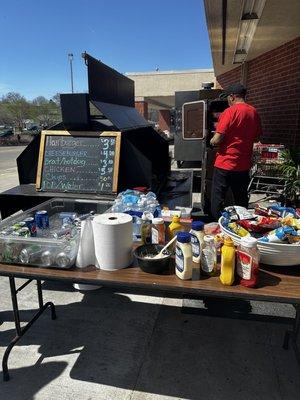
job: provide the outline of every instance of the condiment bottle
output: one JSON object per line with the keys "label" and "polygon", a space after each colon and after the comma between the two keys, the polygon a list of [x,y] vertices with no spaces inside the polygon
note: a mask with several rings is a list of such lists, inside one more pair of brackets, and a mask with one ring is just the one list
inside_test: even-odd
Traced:
{"label": "condiment bottle", "polygon": [[237,274],[239,278],[239,283],[244,286],[249,287],[253,287],[257,286],[258,281],[259,265],[259,252],[257,246],[257,240],[250,236],[241,238],[240,245],[237,252]]}
{"label": "condiment bottle", "polygon": [[181,223],[180,222],[180,217],[175,215],[175,216],[172,217],[172,221],[169,226],[168,231],[169,231],[170,239],[171,239],[175,236],[177,232],[182,231],[183,227]]}
{"label": "condiment bottle", "polygon": [[177,237],[175,257],[175,273],[180,279],[187,280],[192,278],[193,267],[192,260],[192,254],[191,237],[190,233],[186,232],[178,232]]}
{"label": "condiment bottle", "polygon": [[230,237],[226,237],[223,246],[221,250],[221,269],[220,280],[223,285],[232,285],[234,281],[235,265],[235,249],[233,241]]}
{"label": "condiment bottle", "polygon": [[222,235],[220,234],[218,234],[214,236],[214,243],[216,251],[216,258],[217,266],[219,269],[219,267],[221,263],[221,251],[223,244],[224,240]]}
{"label": "condiment bottle", "polygon": [[201,221],[193,221],[192,224],[192,228],[190,231],[191,237],[191,241],[193,257],[193,262],[198,264],[200,266],[201,253],[203,246],[204,242],[203,237],[204,239],[204,223]]}
{"label": "condiment bottle", "polygon": [[165,229],[164,220],[161,218],[154,218],[152,221],[151,236],[152,240],[152,244],[164,244],[165,242]]}
{"label": "condiment bottle", "polygon": [[141,236],[141,240],[143,244],[151,244],[151,219],[148,217],[147,213],[144,212],[142,216]]}
{"label": "condiment bottle", "polygon": [[201,253],[201,269],[204,275],[213,276],[217,275],[216,251],[214,244],[214,236],[210,235],[205,235],[203,239],[204,245],[204,246]]}

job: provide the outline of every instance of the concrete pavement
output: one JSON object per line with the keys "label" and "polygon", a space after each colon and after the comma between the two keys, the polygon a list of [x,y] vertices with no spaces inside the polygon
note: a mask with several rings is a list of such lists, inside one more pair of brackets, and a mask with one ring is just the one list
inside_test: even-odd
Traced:
{"label": "concrete pavement", "polygon": [[[48,282],[43,284],[45,301],[53,300],[56,305],[58,320],[50,320],[50,313],[46,312],[26,334],[12,351],[9,363],[11,370],[11,382],[0,382],[0,400],[68,400],[72,399],[89,400],[168,400],[172,399],[219,400],[297,400],[300,388],[299,369],[293,352],[282,350],[282,338],[294,311],[290,306],[280,305],[266,308],[264,303],[252,302],[254,314],[249,314],[250,308],[248,303],[231,303],[226,307],[229,318],[225,319],[220,307],[220,315],[210,316],[211,306],[208,301],[206,309],[202,301],[185,300],[126,294],[103,288],[96,291],[83,294],[74,290],[70,284],[52,283]],[[1,305],[0,310],[0,356],[14,335],[9,291],[7,279],[0,278]],[[32,284],[19,294],[21,314],[23,324],[32,317],[37,307],[36,287]]]}

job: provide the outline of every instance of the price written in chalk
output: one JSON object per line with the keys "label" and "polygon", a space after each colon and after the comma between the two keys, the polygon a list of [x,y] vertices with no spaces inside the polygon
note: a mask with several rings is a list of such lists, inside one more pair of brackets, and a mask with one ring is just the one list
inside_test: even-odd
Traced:
{"label": "price written in chalk", "polygon": [[114,177],[115,169],[119,167],[116,164],[116,154],[117,136],[79,137],[74,137],[70,135],[64,135],[60,136],[47,134],[44,142],[42,166],[41,180],[40,189],[46,191],[86,192],[91,193],[112,193],[114,190]]}

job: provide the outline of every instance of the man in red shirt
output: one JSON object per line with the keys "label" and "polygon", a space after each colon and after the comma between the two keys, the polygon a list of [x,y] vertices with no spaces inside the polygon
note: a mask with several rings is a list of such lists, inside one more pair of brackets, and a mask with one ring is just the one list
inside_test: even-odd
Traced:
{"label": "man in red shirt", "polygon": [[253,145],[259,138],[262,132],[260,118],[255,108],[245,102],[246,88],[242,85],[238,83],[232,85],[226,89],[221,98],[227,98],[229,106],[220,116],[216,129],[216,132],[210,142],[211,146],[218,146],[214,167],[212,187],[212,197],[211,211],[215,221],[219,218],[223,209],[226,192],[230,188],[233,194],[234,200],[234,204],[248,208],[248,195],[247,191],[249,183],[249,172],[251,165],[253,149]]}

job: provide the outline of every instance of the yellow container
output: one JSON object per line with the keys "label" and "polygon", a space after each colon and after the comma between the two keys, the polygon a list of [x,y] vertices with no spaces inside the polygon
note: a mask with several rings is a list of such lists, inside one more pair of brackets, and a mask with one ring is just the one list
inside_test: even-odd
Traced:
{"label": "yellow container", "polygon": [[234,281],[235,265],[235,249],[234,244],[231,238],[227,237],[224,241],[224,244],[221,250],[221,269],[220,280],[223,285],[232,285]]}
{"label": "yellow container", "polygon": [[173,216],[172,221],[169,226],[169,235],[171,240],[177,233],[178,232],[183,230],[183,227],[181,223],[180,222],[180,217],[176,216]]}

